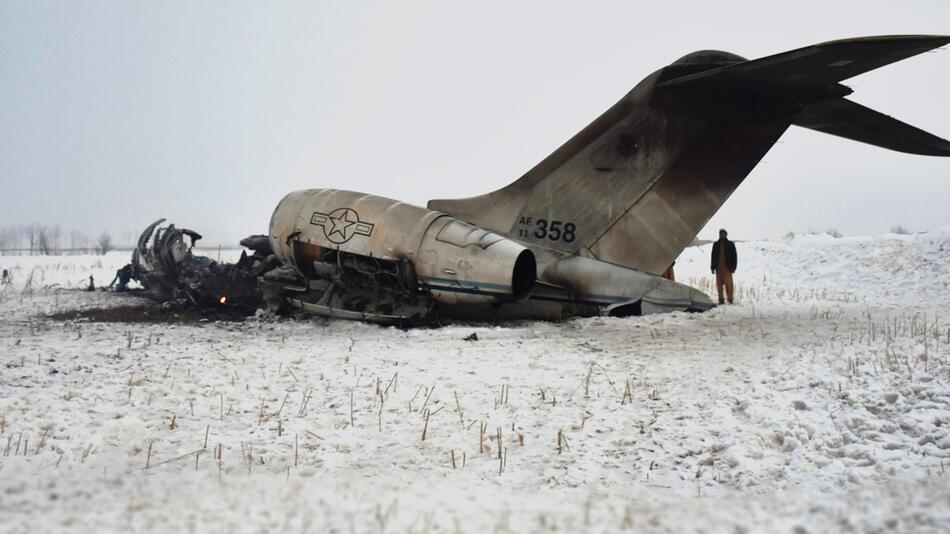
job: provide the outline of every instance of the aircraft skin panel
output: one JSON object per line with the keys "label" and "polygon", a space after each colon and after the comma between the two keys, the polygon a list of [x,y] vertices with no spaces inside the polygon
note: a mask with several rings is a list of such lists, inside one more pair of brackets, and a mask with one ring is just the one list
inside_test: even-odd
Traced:
{"label": "aircraft skin panel", "polygon": [[575,254],[583,248],[590,248],[598,237],[646,193],[683,150],[684,140],[691,138],[703,127],[699,122],[660,112],[644,106],[631,105],[626,117],[534,186],[524,198],[520,212],[505,230],[508,235],[523,242]]}
{"label": "aircraft skin panel", "polygon": [[610,263],[631,267],[652,273],[662,273],[668,267],[741,183],[788,127],[790,119],[777,119],[770,122],[751,125],[727,125],[709,129],[694,141],[689,149],[657,180],[655,185],[597,239],[590,249],[594,257]]}
{"label": "aircraft skin panel", "polygon": [[500,190],[474,197],[459,199],[446,199],[430,200],[427,208],[444,212],[486,229],[502,233],[510,231],[534,187],[577,155],[578,151],[594,142],[612,128],[628,114],[630,103],[622,99],[517,180]]}
{"label": "aircraft skin panel", "polygon": [[[666,169],[675,162],[690,140],[709,127],[705,121],[656,109],[641,103],[638,95],[642,90],[635,89],[599,118],[517,181],[502,190],[470,199],[429,201],[428,208],[442,211],[481,227],[495,231],[532,247],[558,251],[567,254],[577,254],[593,246],[597,239],[653,187]],[[655,76],[651,76],[643,85],[650,86]]]}

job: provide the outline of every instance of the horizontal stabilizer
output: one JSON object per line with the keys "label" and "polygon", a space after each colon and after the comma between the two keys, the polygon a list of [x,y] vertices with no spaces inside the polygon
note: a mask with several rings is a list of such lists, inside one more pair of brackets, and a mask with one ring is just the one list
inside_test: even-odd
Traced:
{"label": "horizontal stabilizer", "polygon": [[849,100],[842,98],[820,102],[809,106],[794,120],[794,125],[845,138],[905,153],[934,156],[950,156],[950,141],[941,138]]}
{"label": "horizontal stabilizer", "polygon": [[909,35],[905,36],[883,36],[846,39],[826,42],[754,60],[737,63],[671,79],[657,85],[661,88],[696,90],[753,92],[758,89],[776,88],[793,89],[827,86],[894,62],[931,50],[950,43],[950,36]]}

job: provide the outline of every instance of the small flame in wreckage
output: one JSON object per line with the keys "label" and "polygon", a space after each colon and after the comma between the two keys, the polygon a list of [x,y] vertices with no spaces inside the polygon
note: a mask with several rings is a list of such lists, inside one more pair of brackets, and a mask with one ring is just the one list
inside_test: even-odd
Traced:
{"label": "small flame in wreckage", "polygon": [[221,296],[218,300],[218,302],[222,305],[226,304],[227,302],[227,297],[225,296]]}

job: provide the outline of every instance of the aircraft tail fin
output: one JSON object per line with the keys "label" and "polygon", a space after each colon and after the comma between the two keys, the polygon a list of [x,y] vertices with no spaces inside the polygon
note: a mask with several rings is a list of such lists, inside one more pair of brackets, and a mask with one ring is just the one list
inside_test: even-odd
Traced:
{"label": "aircraft tail fin", "polygon": [[838,82],[862,73],[949,43],[950,36],[885,36],[832,41],[751,61],[719,50],[695,52],[648,76],[620,101],[515,182],[495,192],[473,198],[430,201],[428,206],[556,255],[576,254],[657,274],[666,270],[791,124],[894,150],[927,155],[950,156],[950,143],[843,98],[853,91]]}

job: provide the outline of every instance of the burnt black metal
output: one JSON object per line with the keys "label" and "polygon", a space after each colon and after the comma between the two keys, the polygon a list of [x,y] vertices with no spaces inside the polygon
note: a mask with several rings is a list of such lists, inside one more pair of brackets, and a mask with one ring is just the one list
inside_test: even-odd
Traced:
{"label": "burnt black metal", "polygon": [[258,246],[251,257],[244,251],[238,263],[222,263],[194,253],[195,243],[203,237],[193,230],[178,228],[174,225],[160,226],[164,219],[160,219],[148,226],[139,239],[137,248],[133,252],[132,262],[123,269],[142,285],[146,296],[171,308],[183,307],[200,308],[222,307],[255,309],[261,304],[261,293],[256,280],[262,266],[268,264],[267,251]]}

